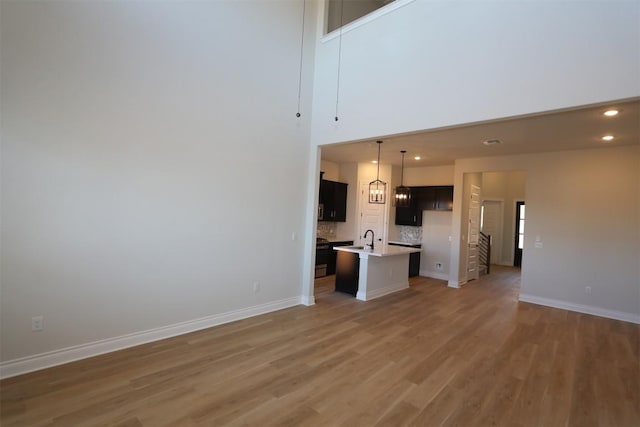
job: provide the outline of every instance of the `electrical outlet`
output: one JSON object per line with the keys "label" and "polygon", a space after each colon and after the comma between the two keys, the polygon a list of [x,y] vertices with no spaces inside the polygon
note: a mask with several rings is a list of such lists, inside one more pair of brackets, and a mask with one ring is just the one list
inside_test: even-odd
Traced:
{"label": "electrical outlet", "polygon": [[438,270],[442,270],[443,266],[442,263],[439,262],[435,264],[435,268]]}
{"label": "electrical outlet", "polygon": [[259,282],[255,282],[254,281],[253,286],[254,293],[256,293],[260,292],[260,284]]}
{"label": "electrical outlet", "polygon": [[32,317],[32,331],[42,331],[43,329],[43,316],[34,316],[36,317]]}
{"label": "electrical outlet", "polygon": [[587,294],[591,294],[592,288],[590,286],[586,286],[585,289],[585,293]]}

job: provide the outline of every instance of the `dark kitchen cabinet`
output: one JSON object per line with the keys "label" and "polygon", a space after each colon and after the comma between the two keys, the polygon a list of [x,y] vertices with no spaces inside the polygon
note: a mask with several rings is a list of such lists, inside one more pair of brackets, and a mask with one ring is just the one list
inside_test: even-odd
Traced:
{"label": "dark kitchen cabinet", "polygon": [[[330,255],[328,259],[326,273],[327,275],[331,275],[336,273],[337,251],[332,249]],[[352,246],[354,241],[341,241],[339,242],[331,242],[329,247],[333,248],[339,246]]]}
{"label": "dark kitchen cabinet", "polygon": [[422,226],[422,210],[409,206],[411,207],[396,207],[395,225]]}
{"label": "dark kitchen cabinet", "polygon": [[439,187],[435,187],[435,201],[434,210],[452,210],[453,206],[453,186],[443,186]]}
{"label": "dark kitchen cabinet", "polygon": [[396,216],[395,225],[422,226],[422,210],[443,210],[448,211],[452,210],[453,204],[453,186],[422,186],[420,187],[410,187],[411,191],[411,205],[408,207],[396,207]]}
{"label": "dark kitchen cabinet", "polygon": [[337,255],[337,268],[335,278],[335,291],[347,293],[355,296],[357,295],[359,279],[359,254],[343,251],[339,251]]}
{"label": "dark kitchen cabinet", "polygon": [[319,213],[318,220],[323,221],[346,222],[347,189],[348,184],[344,183],[326,180],[320,180],[319,205]]}
{"label": "dark kitchen cabinet", "polygon": [[395,225],[422,226],[422,208],[420,202],[422,196],[421,189],[423,187],[411,187],[411,193],[410,206],[406,207],[400,207],[396,206],[396,212]]}
{"label": "dark kitchen cabinet", "polygon": [[412,197],[416,208],[423,210],[452,210],[453,204],[453,186],[426,186],[422,187],[411,187]]}

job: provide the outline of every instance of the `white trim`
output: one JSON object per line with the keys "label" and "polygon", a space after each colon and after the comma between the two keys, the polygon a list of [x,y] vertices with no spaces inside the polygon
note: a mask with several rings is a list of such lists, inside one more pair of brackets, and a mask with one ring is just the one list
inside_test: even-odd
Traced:
{"label": "white trim", "polygon": [[448,283],[448,287],[455,288],[459,288],[468,282],[466,280],[460,281],[455,281],[449,280]]}
{"label": "white trim", "polygon": [[313,296],[308,296],[305,295],[301,296],[301,304],[302,304],[306,306],[310,306],[315,305],[315,297]]}
{"label": "white trim", "polygon": [[0,363],[0,378],[7,378],[107,353],[184,334],[239,320],[283,309],[302,304],[303,297],[290,298],[210,316],[144,331],[65,348],[35,355],[29,356]]}
{"label": "white trim", "polygon": [[449,279],[449,275],[445,273],[443,273],[427,270],[420,270],[420,273],[419,271],[420,276],[432,278],[442,280],[448,281]]}
{"label": "white trim", "polygon": [[388,294],[392,293],[409,288],[409,282],[404,282],[394,283],[385,287],[365,292],[358,290],[356,297],[358,300],[367,301],[384,296]]}
{"label": "white trim", "polygon": [[[325,43],[361,26],[362,26],[387,14],[411,3],[416,0],[396,0],[388,4],[341,27],[343,31],[340,31],[340,27],[325,35],[320,38],[321,43]],[[326,32],[327,23],[326,12],[325,17],[324,29]]]}
{"label": "white trim", "polygon": [[640,315],[632,313],[609,310],[596,307],[572,303],[559,300],[541,297],[525,294],[520,294],[519,299],[520,301],[530,303],[582,313],[606,318],[639,324],[640,324]]}

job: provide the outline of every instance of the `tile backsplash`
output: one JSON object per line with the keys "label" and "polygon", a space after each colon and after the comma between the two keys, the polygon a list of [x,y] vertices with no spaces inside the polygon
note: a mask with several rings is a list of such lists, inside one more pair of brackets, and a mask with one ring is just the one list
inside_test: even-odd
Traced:
{"label": "tile backsplash", "polygon": [[317,236],[324,238],[336,238],[336,222],[328,222],[324,221],[317,223]]}
{"label": "tile backsplash", "polygon": [[422,227],[408,226],[398,226],[399,230],[399,234],[400,240],[404,242],[415,243],[422,243]]}

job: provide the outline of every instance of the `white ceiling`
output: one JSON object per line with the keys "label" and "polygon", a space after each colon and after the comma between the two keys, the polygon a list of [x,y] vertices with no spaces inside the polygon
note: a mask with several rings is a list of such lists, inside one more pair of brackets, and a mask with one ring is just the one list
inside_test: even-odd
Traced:
{"label": "white ceiling", "polygon": [[[454,164],[455,159],[555,151],[640,144],[640,99],[631,101],[610,103],[603,105],[504,120],[408,134],[375,138],[371,140],[322,146],[322,159],[338,163],[371,162],[377,158],[377,147],[376,140],[384,140],[381,149],[381,164],[401,165],[401,150],[406,150],[405,167],[416,167]],[[607,117],[602,114],[609,108],[619,109],[620,113],[613,117]],[[503,142],[497,145],[485,146],[483,140],[497,139]],[[608,134],[615,135],[613,142],[602,142],[601,137]],[[414,160],[414,156],[421,156],[421,160]]]}

